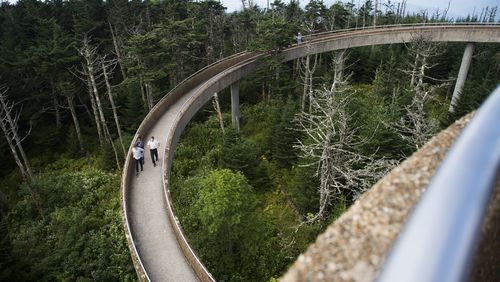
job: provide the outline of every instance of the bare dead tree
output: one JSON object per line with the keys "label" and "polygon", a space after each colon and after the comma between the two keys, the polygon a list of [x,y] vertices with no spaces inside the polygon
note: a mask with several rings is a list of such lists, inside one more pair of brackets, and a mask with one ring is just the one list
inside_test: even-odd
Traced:
{"label": "bare dead tree", "polygon": [[122,55],[120,43],[121,41],[115,31],[110,21],[108,21],[108,23],[112,37],[113,44],[117,58],[117,63],[119,64],[121,73],[124,80],[127,78],[125,69],[123,65],[123,55]]}
{"label": "bare dead tree", "polygon": [[80,126],[77,115],[75,109],[73,101],[75,97],[67,95],[69,96],[66,96],[68,104],[75,128],[76,133],[80,148],[81,153],[82,152],[84,151],[83,140]]}
{"label": "bare dead tree", "polygon": [[[365,156],[355,151],[360,144],[359,139],[356,135],[357,128],[352,125],[351,115],[347,110],[353,91],[347,82],[349,78],[339,76],[334,81],[329,89],[315,90],[310,93],[311,111],[307,112],[302,111],[297,115],[296,120],[300,130],[306,136],[304,140],[298,140],[297,148],[301,158],[307,161],[306,166],[316,167],[316,175],[321,180],[318,189],[320,198],[318,212],[307,219],[305,223],[310,223],[324,220],[328,213],[329,208],[333,200],[338,199],[343,195],[349,194],[355,197],[360,193],[369,188],[373,182],[373,177],[386,172],[390,166],[389,162],[382,160],[375,161],[371,156]],[[344,62],[333,62],[336,67]],[[346,60],[343,55],[340,60]]]}
{"label": "bare dead tree", "polygon": [[[305,44],[306,51],[308,55],[302,58],[300,58],[299,71],[300,76],[303,82],[303,91],[301,101],[301,111],[305,111],[306,102],[310,96],[313,89],[313,75],[316,69],[318,61],[318,56],[319,55],[315,54],[311,63],[311,55],[309,55],[311,51],[312,46],[307,39],[303,44]],[[306,24],[306,29],[308,33],[313,33],[313,23],[309,23],[311,24]]]}
{"label": "bare dead tree", "polygon": [[[102,146],[105,142],[105,139],[102,126],[100,120],[94,93],[97,89],[96,81],[95,76],[91,80],[90,74],[95,75],[94,67],[97,63],[97,47],[93,46],[94,47],[90,46],[89,40],[86,33],[82,40],[82,46],[77,50],[80,55],[84,58],[84,63],[82,63],[81,70],[74,71],[70,70],[73,75],[83,81],[87,85],[87,89],[88,93],[91,103],[92,111],[98,135],[100,145]],[[91,82],[94,81],[94,84]]]}
{"label": "bare dead tree", "polygon": [[12,113],[14,105],[8,102],[5,94],[8,90],[4,87],[0,89],[0,116],[2,125],[2,129],[6,138],[8,142],[12,142],[13,147],[11,149],[13,155],[17,155],[17,150],[21,156],[20,163],[21,164],[20,169],[23,175],[29,183],[33,182],[34,178],[30,163],[21,144],[25,137],[23,138],[20,137],[18,131],[17,122],[19,118],[19,113],[14,114]]}
{"label": "bare dead tree", "polygon": [[56,127],[59,129],[61,126],[61,120],[60,107],[57,93],[55,89],[55,85],[53,77],[51,75],[50,79],[50,83],[52,95],[52,99],[54,107],[55,113],[56,123]]}
{"label": "bare dead tree", "polygon": [[67,82],[62,83],[58,85],[59,90],[66,99],[68,104],[67,108],[69,109],[71,114],[78,140],[80,148],[80,151],[83,152],[84,150],[82,132],[81,134],[81,129],[78,118],[75,108],[74,101],[74,88],[71,84]]}
{"label": "bare dead tree", "polygon": [[152,109],[154,105],[153,94],[153,87],[150,81],[145,81],[144,83],[146,96],[147,104],[149,110],[151,110]]}
{"label": "bare dead tree", "polygon": [[141,96],[144,107],[146,107],[148,103],[147,104],[146,96],[144,83],[144,79],[143,79],[142,75],[139,75],[139,85],[141,93]]}
{"label": "bare dead tree", "polygon": [[426,75],[427,71],[437,65],[430,62],[432,58],[440,55],[445,51],[440,44],[432,43],[424,34],[416,34],[412,36],[412,41],[407,47],[409,53],[412,58],[412,62],[408,64],[408,69],[402,71],[410,77],[410,85],[408,90],[413,94],[411,104],[405,106],[405,114],[399,121],[389,126],[396,130],[401,138],[406,141],[417,149],[424,144],[435,134],[438,128],[438,121],[429,117],[425,109],[427,102],[434,98],[437,90],[448,85],[449,80],[440,80]]}
{"label": "bare dead tree", "polygon": [[120,142],[122,149],[123,156],[126,157],[126,153],[123,139],[119,120],[117,112],[117,108],[115,104],[112,92],[110,81],[110,76],[113,70],[116,66],[117,60],[112,60],[106,61],[104,57],[101,60],[101,65],[106,86],[108,96],[112,110],[115,123]]}
{"label": "bare dead tree", "polygon": [[[97,79],[103,74],[99,72],[100,68],[99,64],[100,60],[99,56],[97,52],[97,47],[91,45],[90,40],[86,34],[83,35],[82,46],[78,51],[84,60],[82,73],[84,76],[89,88],[89,94],[91,99],[95,117],[96,115],[96,109],[98,114],[98,119],[96,116],[96,122],[99,132],[99,126],[102,130],[102,134],[100,138],[104,137],[104,139],[111,145],[115,158],[118,169],[121,167],[120,162],[114,142],[109,130],[104,113],[103,107],[98,90],[98,84]],[[103,144],[103,139],[100,139],[102,146]]]}
{"label": "bare dead tree", "polygon": [[29,131],[25,137],[21,138],[18,131],[18,125],[19,113],[13,113],[14,105],[8,101],[6,96],[7,88],[3,87],[0,87],[0,127],[2,130],[12,155],[20,171],[23,178],[27,184],[28,191],[39,213],[42,217],[44,216],[43,209],[38,195],[32,187],[35,178],[34,177],[29,160],[26,155],[21,143],[29,133]]}
{"label": "bare dead tree", "polygon": [[222,133],[224,134],[225,132],[224,123],[222,115],[219,101],[217,93],[214,93],[212,102],[213,104],[213,106],[216,112],[217,118],[219,121]]}

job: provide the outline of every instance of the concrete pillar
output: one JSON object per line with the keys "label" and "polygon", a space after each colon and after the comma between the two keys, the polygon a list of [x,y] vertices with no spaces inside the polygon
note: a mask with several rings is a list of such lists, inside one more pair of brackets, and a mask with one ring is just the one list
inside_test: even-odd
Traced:
{"label": "concrete pillar", "polygon": [[236,131],[239,132],[240,128],[239,121],[240,115],[239,94],[239,81],[234,83],[230,86],[231,94],[231,106],[232,120],[232,124]]}
{"label": "concrete pillar", "polygon": [[451,103],[449,107],[449,112],[454,112],[456,106],[462,92],[463,88],[465,82],[472,58],[474,50],[474,43],[468,43],[465,49],[456,82],[452,98]]}

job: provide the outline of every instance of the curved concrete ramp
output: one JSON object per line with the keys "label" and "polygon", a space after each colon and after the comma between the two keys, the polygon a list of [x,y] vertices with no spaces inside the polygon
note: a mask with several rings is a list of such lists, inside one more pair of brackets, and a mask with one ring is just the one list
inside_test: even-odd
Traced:
{"label": "curved concrete ramp", "polygon": [[[160,153],[160,159],[155,168],[151,161],[147,148],[145,154],[145,162],[144,171],[140,173],[138,177],[132,177],[130,183],[132,188],[129,193],[129,209],[134,212],[129,221],[131,230],[140,230],[143,232],[135,232],[134,237],[134,242],[139,253],[149,255],[141,257],[145,270],[148,274],[151,281],[198,281],[197,277],[190,266],[178,244],[172,227],[166,214],[167,206],[163,191],[162,176],[162,168],[161,164],[165,154]],[[172,119],[175,111],[168,111],[165,115],[161,116],[153,126],[142,138],[148,138],[153,135],[158,140],[165,140],[168,130],[171,125],[168,121]],[[177,109],[182,102],[180,98],[176,104],[172,105],[172,110]]]}
{"label": "curved concrete ramp", "polygon": [[[153,167],[147,151],[145,171],[136,178],[134,163],[131,157],[126,159],[122,179],[122,209],[127,238],[136,270],[141,281],[194,281],[198,279],[205,281],[213,281],[212,277],[190,248],[172,209],[168,183],[175,146],[184,128],[200,108],[212,97],[213,93],[218,92],[243,78],[257,66],[260,54],[242,53],[234,55],[203,69],[180,84],[168,94],[151,110],[138,129],[136,136],[141,136],[146,140],[153,135],[161,142],[160,150],[160,161],[163,166]],[[500,25],[444,25],[434,26],[418,25],[416,26],[394,26],[383,28],[372,28],[323,34],[310,39],[310,44],[296,45],[283,51],[284,61],[290,60],[314,53],[378,44],[401,43],[407,41],[408,35],[413,32],[425,32],[433,36],[433,41],[496,42],[500,42]],[[380,257],[372,259],[380,260]]]}

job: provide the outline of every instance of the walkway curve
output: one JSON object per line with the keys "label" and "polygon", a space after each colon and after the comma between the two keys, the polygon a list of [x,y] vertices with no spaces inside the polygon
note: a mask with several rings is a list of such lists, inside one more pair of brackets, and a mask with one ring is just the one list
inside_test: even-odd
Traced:
{"label": "walkway curve", "polygon": [[[172,209],[169,191],[169,178],[175,147],[183,130],[194,115],[211,97],[213,93],[218,92],[243,78],[258,66],[258,60],[263,54],[245,52],[231,56],[204,68],[181,83],[157,103],[140,125],[132,143],[140,136],[146,139],[153,135],[161,142],[160,155],[161,167],[153,167],[147,155],[145,170],[136,178],[132,157],[126,159],[121,182],[122,204],[122,213],[127,239],[135,267],[141,280],[146,281],[213,281],[212,277],[195,255],[183,235],[181,227]],[[341,32],[324,33],[310,38],[307,44],[295,45],[282,51],[285,62],[310,54],[363,46],[410,42],[413,33],[425,33],[431,41],[464,42],[491,42],[500,43],[500,25],[490,24],[483,24],[461,25],[426,25],[394,26],[358,29]]]}

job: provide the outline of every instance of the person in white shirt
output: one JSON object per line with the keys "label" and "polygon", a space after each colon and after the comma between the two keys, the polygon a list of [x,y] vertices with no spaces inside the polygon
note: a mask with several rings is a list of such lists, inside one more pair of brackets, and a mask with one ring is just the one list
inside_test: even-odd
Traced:
{"label": "person in white shirt", "polygon": [[154,165],[156,168],[156,161],[158,161],[158,152],[159,142],[152,136],[150,140],[149,140],[147,144],[150,149],[151,158]]}
{"label": "person in white shirt", "polygon": [[[144,149],[144,142],[141,137],[142,136],[138,136],[137,141],[137,146],[143,149]],[[144,165],[144,151],[141,158],[142,165]]]}
{"label": "person in white shirt", "polygon": [[143,171],[143,165],[142,161],[144,149],[140,147],[136,144],[132,149],[133,158],[135,159],[136,167],[136,176],[138,176],[139,172],[139,166],[141,167],[141,171]]}

